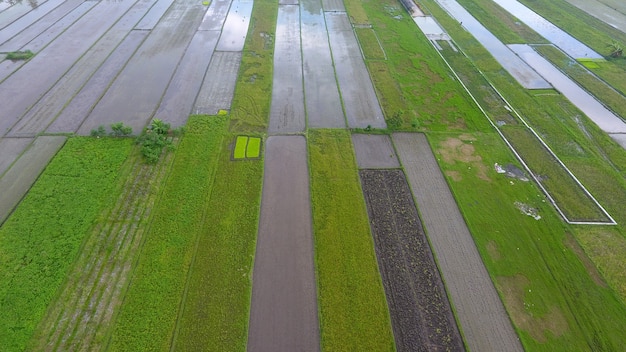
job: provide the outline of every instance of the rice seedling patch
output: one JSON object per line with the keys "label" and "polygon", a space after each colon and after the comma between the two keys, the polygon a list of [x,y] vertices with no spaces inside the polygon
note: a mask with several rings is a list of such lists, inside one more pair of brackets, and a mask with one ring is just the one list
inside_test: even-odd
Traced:
{"label": "rice seedling patch", "polygon": [[234,143],[232,158],[234,160],[256,159],[260,157],[261,141],[261,137],[237,136]]}

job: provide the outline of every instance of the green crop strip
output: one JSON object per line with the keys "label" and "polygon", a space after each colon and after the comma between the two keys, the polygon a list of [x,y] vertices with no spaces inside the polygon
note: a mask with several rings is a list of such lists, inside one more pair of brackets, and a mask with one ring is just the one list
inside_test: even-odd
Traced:
{"label": "green crop strip", "polygon": [[173,335],[180,303],[186,280],[186,273],[191,265],[197,239],[206,231],[206,202],[211,190],[227,123],[226,117],[192,117],[189,120],[187,129],[177,149],[171,171],[163,187],[160,197],[153,210],[153,218],[146,234],[141,254],[133,274],[131,283],[118,316],[113,326],[109,346],[110,350],[136,351],[147,350],[169,350]]}
{"label": "green crop strip", "polygon": [[231,127],[233,131],[245,132],[249,131],[256,132],[264,132],[267,127],[270,106],[273,77],[273,56],[275,31],[278,3],[274,1],[262,0],[255,1],[238,77],[231,113]]}
{"label": "green crop strip", "polygon": [[248,141],[248,137],[246,136],[237,136],[236,138],[233,156],[234,159],[244,159],[246,156],[246,149]]}
{"label": "green crop strip", "polygon": [[[196,255],[190,271],[186,296],[178,324],[178,333],[174,343],[175,350],[188,351],[206,350],[211,351],[242,351],[246,349],[251,292],[251,276],[256,240],[263,174],[263,162],[232,162],[227,152],[221,154],[210,198],[206,204],[206,217],[204,228],[200,234]],[[226,144],[233,139],[227,138],[222,147],[226,151]]]}
{"label": "green crop strip", "polygon": [[504,44],[518,44],[522,43],[539,44],[547,44],[548,41],[525,24],[520,21],[507,11],[491,0],[458,0],[458,2],[491,32],[499,38]]}
{"label": "green crop strip", "polygon": [[128,139],[98,139],[77,137],[68,139],[66,144],[51,162],[12,215],[7,220],[0,229],[0,312],[0,346],[7,351],[24,350],[25,346],[63,281],[93,223],[102,210],[112,205],[120,191],[120,170],[132,148],[132,141]]}
{"label": "green crop strip", "polygon": [[367,212],[360,187],[357,168],[350,136],[347,131],[314,130],[309,132],[309,144],[311,183],[311,190],[320,318],[322,350],[333,351],[395,351],[389,315],[382,285],[377,266],[373,242],[369,227]]}
{"label": "green crop strip", "polygon": [[355,32],[359,41],[360,46],[364,55],[367,60],[383,60],[386,58],[385,54],[380,45],[375,31],[371,28],[364,28],[356,27]]}
{"label": "green crop strip", "polygon": [[250,137],[249,139],[247,148],[246,153],[246,157],[249,158],[257,158],[260,156],[261,138],[257,137]]}
{"label": "green crop strip", "polygon": [[[475,107],[468,95],[452,77],[427,38],[419,33],[414,22],[404,9],[401,4],[394,0],[357,2],[352,0],[345,3],[352,17],[352,8],[363,7],[387,57],[387,61],[373,60],[365,60],[381,103],[389,129],[396,130],[444,131],[449,130],[476,130],[485,131],[490,128],[487,122]],[[359,37],[360,42],[365,42],[366,38]],[[358,36],[364,34],[357,31]]]}

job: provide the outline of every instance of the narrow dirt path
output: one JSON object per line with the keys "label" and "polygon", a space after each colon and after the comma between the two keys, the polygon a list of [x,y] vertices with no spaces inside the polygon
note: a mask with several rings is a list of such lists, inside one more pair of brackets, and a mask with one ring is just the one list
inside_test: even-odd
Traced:
{"label": "narrow dirt path", "polygon": [[248,351],[271,351],[275,352],[310,351],[319,351],[320,347],[316,286],[314,270],[311,207],[310,203],[306,140],[303,136],[270,136],[266,143],[264,183],[261,204],[261,213],[253,275],[253,284],[248,343]]}
{"label": "narrow dirt path", "polygon": [[522,347],[505,310],[479,254],[472,237],[443,176],[424,134],[394,133],[392,139],[406,174],[440,270],[460,324],[468,349],[472,351],[523,351]]}

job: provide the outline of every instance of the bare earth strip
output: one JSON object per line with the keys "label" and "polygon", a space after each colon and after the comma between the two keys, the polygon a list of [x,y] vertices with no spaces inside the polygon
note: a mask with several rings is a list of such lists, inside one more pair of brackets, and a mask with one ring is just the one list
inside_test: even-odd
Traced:
{"label": "bare earth strip", "polygon": [[[131,55],[137,47],[130,49],[118,46],[124,40],[133,43],[137,36],[126,37],[131,28],[145,13],[149,8],[149,4],[144,1],[140,1],[131,8],[111,29],[86,52],[34,106],[30,109],[12,129],[9,135],[14,136],[31,136],[44,131],[53,120],[81,88],[110,54],[119,48],[122,52],[113,56],[122,55],[128,50],[132,50]],[[111,81],[107,81],[101,88],[102,93],[97,96],[100,97]],[[75,130],[62,132],[75,132]]]}
{"label": "bare earth strip", "polygon": [[418,351],[463,351],[464,347],[445,289],[423,229],[405,177],[402,170],[360,170],[360,176],[375,245],[377,259],[386,293],[397,350],[401,352]]}
{"label": "bare earth strip", "polygon": [[231,0],[215,0],[211,2],[210,6],[204,16],[198,30],[221,30],[222,28],[231,4]]}
{"label": "bare earth strip", "polygon": [[45,168],[48,163],[66,141],[66,137],[62,136],[39,136],[33,143],[19,158],[5,174],[0,179],[0,224],[4,222]]}
{"label": "bare earth strip", "polygon": [[392,145],[390,137],[387,135],[363,134],[352,134],[352,140],[355,150],[357,162],[360,169],[385,168],[399,168],[400,165]]}
{"label": "bare earth strip", "polygon": [[[0,177],[12,164],[24,151],[30,145],[34,139],[32,138],[0,138],[0,151],[2,151],[0,154]],[[0,188],[0,192],[2,191]]]}
{"label": "bare earth strip", "polygon": [[600,0],[598,1],[621,13],[625,15],[626,15],[626,3],[622,0]]}
{"label": "bare earth strip", "polygon": [[299,7],[295,5],[279,5],[278,10],[274,56],[274,64],[271,106],[268,133],[288,133],[305,131],[305,116],[302,65],[302,59],[300,37],[300,30]]}
{"label": "bare earth strip", "polygon": [[369,75],[361,54],[360,48],[346,13],[342,12],[326,12],[325,15],[328,28],[331,49],[340,90],[349,127],[354,128],[365,128],[369,126],[376,128],[386,128],[386,124]]}
{"label": "bare earth strip", "polygon": [[142,130],[155,112],[180,60],[197,29],[204,13],[204,9],[201,3],[191,0],[182,0],[174,3],[141,46],[77,132],[84,135],[100,125],[108,125],[122,120],[136,131]]}
{"label": "bare earth strip", "polygon": [[135,27],[134,29],[141,30],[153,30],[159,21],[170,7],[175,0],[158,0],[150,9],[141,20]]}
{"label": "bare earth strip", "polygon": [[144,164],[137,155],[132,162],[132,169],[121,194],[112,210],[103,216],[103,220],[97,223],[92,233],[81,252],[73,271],[69,276],[60,296],[50,308],[39,326],[31,343],[35,350],[70,350],[95,351],[104,349],[106,335],[114,315],[121,303],[123,292],[130,278],[129,274],[138,255],[149,216],[158,193],[158,186],[163,179],[172,158],[153,165]]}
{"label": "bare earth strip", "polygon": [[323,6],[324,11],[335,12],[345,12],[345,9],[343,1],[339,0],[322,0]]}
{"label": "bare earth strip", "polygon": [[154,118],[169,122],[174,128],[184,125],[192,111],[194,102],[202,84],[203,78],[207,70],[220,34],[220,31],[197,31],[190,43],[185,54],[179,63],[176,71],[163,97],[160,105],[155,114]]}
{"label": "bare earth strip", "polygon": [[[32,6],[29,1],[17,1],[12,5],[7,8],[0,13],[0,29],[4,28],[19,18],[23,16],[32,10]],[[42,1],[37,4],[42,5],[46,2]],[[1,2],[0,5],[4,5]]]}
{"label": "bare earth strip", "polygon": [[[60,35],[74,23],[77,21],[98,3],[94,1],[85,1],[75,8],[70,13],[65,16],[27,43],[18,48],[22,50],[30,50],[35,53],[38,53]],[[12,40],[6,43],[11,46]],[[13,48],[7,48],[8,51]],[[27,28],[30,30],[31,27]],[[23,31],[20,35],[24,33]]]}
{"label": "bare earth strip", "polygon": [[392,138],[401,162],[404,168],[437,262],[456,312],[468,349],[474,351],[523,351],[522,347],[505,310],[479,254],[475,244],[424,135],[405,133],[394,133]]}
{"label": "bare earth strip", "polygon": [[591,15],[619,30],[626,33],[626,15],[613,8],[606,5],[599,1],[593,0],[566,0],[566,1]]}
{"label": "bare earth strip", "polygon": [[131,31],[124,40],[89,79],[89,80],[64,108],[54,121],[49,125],[47,131],[51,133],[76,132],[84,120],[89,114],[91,110],[106,91],[107,88],[147,36],[149,32],[145,31]]}
{"label": "bare earth strip", "polygon": [[3,108],[0,112],[0,136],[5,134],[7,130],[19,120],[21,116],[65,74],[74,64],[135,2],[134,0],[125,0],[118,2],[100,2],[92,8],[92,10],[75,23],[41,52],[36,55],[16,72],[0,84],[0,104]]}
{"label": "bare earth strip", "polygon": [[[2,30],[3,38],[5,39],[0,39],[3,43],[0,47],[0,52],[8,52],[15,51],[19,49],[52,26],[59,20],[75,10],[80,5],[85,2],[79,0],[69,0],[71,1],[66,1],[39,19],[34,23],[22,29],[19,33],[15,33],[11,36],[4,37],[4,30]],[[92,7],[95,4],[91,4]]]}
{"label": "bare earth strip", "polygon": [[221,51],[242,51],[243,49],[250,21],[253,4],[253,0],[233,0],[222,29],[222,34],[218,43],[216,50]]}
{"label": "bare earth strip", "polygon": [[320,346],[316,288],[313,258],[313,244],[306,143],[305,137],[299,136],[272,136],[267,139],[265,157],[265,170],[261,206],[260,220],[253,276],[252,296],[248,342],[248,352],[258,351],[288,352],[297,351],[320,351]]}
{"label": "bare earth strip", "polygon": [[320,0],[302,0],[300,8],[301,14],[301,35],[305,97],[308,126],[312,128],[345,128],[346,124],[338,89],[328,39],[328,34]]}
{"label": "bare earth strip", "polygon": [[193,111],[196,114],[206,114],[215,115],[222,109],[226,110],[230,109],[233,97],[237,75],[242,56],[241,52],[215,52],[212,58],[207,72],[197,97]]}
{"label": "bare earth strip", "polygon": [[[3,28],[0,32],[0,43],[4,43],[20,32],[33,24],[59,6],[63,4],[64,0],[49,0],[35,8],[9,25]],[[73,6],[77,6],[76,2]]]}

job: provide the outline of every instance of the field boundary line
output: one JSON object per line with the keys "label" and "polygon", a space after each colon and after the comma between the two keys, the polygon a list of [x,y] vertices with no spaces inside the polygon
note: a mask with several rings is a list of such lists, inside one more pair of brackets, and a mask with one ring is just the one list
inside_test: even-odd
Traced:
{"label": "field boundary line", "polygon": [[[583,221],[572,221],[565,215],[557,203],[546,189],[539,181],[537,177],[512,145],[493,121],[451,66],[434,44],[432,40],[429,41],[437,53],[445,63],[455,77],[496,131],[533,179],[566,223],[574,225],[617,225],[617,223],[605,209],[558,157],[539,136],[533,128],[522,118],[514,107],[504,98],[500,92],[484,74],[474,63],[460,46],[456,42],[453,38],[450,38],[457,48],[476,70],[485,80],[490,86],[515,114],[529,131],[536,137],[544,148],[548,151],[575,182],[610,221],[609,222]],[[438,22],[433,16],[432,19]]]}

